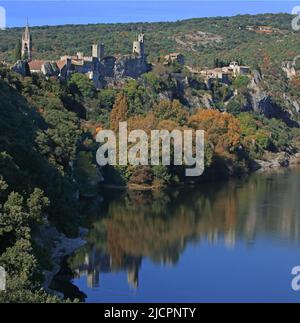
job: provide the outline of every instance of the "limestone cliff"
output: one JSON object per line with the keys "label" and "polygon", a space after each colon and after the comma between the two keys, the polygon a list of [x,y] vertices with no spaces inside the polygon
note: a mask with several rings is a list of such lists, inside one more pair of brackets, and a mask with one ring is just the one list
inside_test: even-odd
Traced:
{"label": "limestone cliff", "polygon": [[281,103],[277,103],[267,90],[268,84],[264,83],[262,75],[257,71],[253,71],[253,75],[250,83],[248,87],[249,91],[248,94],[248,101],[252,110],[258,113],[262,114],[268,118],[275,118],[280,119],[284,121],[290,126],[297,126],[299,119],[299,115],[297,109],[299,109],[299,104],[291,99],[287,97],[285,93],[282,92]]}
{"label": "limestone cliff", "polygon": [[128,55],[130,56],[124,56],[116,60],[114,68],[114,75],[115,79],[121,79],[125,77],[130,77],[134,79],[136,79],[144,73],[148,72],[150,69],[150,67],[143,58],[139,57],[136,57],[132,55]]}

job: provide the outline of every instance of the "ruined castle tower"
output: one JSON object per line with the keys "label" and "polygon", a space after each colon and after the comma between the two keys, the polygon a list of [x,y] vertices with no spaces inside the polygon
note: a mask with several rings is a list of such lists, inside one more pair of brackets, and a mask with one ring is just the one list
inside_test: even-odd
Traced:
{"label": "ruined castle tower", "polygon": [[22,59],[26,59],[30,61],[32,58],[32,39],[29,28],[28,20],[27,18],[27,23],[25,29],[25,30],[22,36],[22,49],[21,53],[22,55]]}
{"label": "ruined castle tower", "polygon": [[100,46],[100,59],[103,59],[105,56],[105,47],[103,43],[101,43]]}
{"label": "ruined castle tower", "polygon": [[103,43],[99,44],[93,44],[92,47],[92,57],[98,58],[100,60],[104,58],[105,54],[105,48]]}
{"label": "ruined castle tower", "polygon": [[139,57],[144,58],[145,53],[144,42],[144,34],[139,34],[136,41],[133,42],[133,54],[137,55]]}

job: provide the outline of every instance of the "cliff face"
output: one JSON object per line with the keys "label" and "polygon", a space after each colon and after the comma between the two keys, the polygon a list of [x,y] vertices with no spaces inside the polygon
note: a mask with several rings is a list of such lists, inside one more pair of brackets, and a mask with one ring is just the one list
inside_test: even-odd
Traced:
{"label": "cliff face", "polygon": [[125,77],[130,77],[136,79],[144,73],[148,72],[150,70],[150,66],[146,63],[145,59],[141,57],[128,56],[125,57],[123,57],[116,60],[114,68],[114,75],[115,79],[121,79]]}
{"label": "cliff face", "polygon": [[292,126],[299,126],[299,103],[293,100],[283,93],[281,98],[282,104],[277,103],[267,91],[263,83],[264,82],[262,77],[258,71],[254,71],[253,76],[250,83],[248,87],[249,91],[248,100],[250,107],[250,109],[258,113],[262,114],[268,118],[275,118],[283,120],[287,125]]}
{"label": "cliff face", "polygon": [[101,79],[103,79],[106,77],[114,77],[114,70],[115,66],[116,58],[112,56],[110,56],[102,59],[100,63],[99,70]]}
{"label": "cliff face", "polygon": [[187,77],[180,73],[174,73],[170,75],[173,86],[159,93],[159,99],[178,99],[191,110],[199,108],[213,109],[217,107],[220,103],[224,105],[225,111],[229,101],[243,97],[241,111],[252,111],[258,114],[261,114],[268,118],[275,118],[283,120],[288,126],[297,127],[300,125],[300,102],[283,91],[276,94],[276,98],[273,96],[269,81],[265,79],[258,70],[253,70],[251,74],[249,83],[246,89],[236,90],[229,84],[229,90],[227,95],[220,100],[214,95],[213,89],[209,90],[206,84],[199,79],[191,77]]}
{"label": "cliff face", "polygon": [[114,57],[106,57],[102,59],[99,65],[99,72],[100,78],[99,82],[103,87],[109,83],[114,84],[122,81],[128,78],[138,79],[141,75],[150,71],[151,69],[151,65],[147,63],[145,59],[141,57],[137,57],[131,55],[123,56],[118,58]]}
{"label": "cliff face", "polygon": [[288,79],[290,79],[297,75],[297,72],[295,68],[295,63],[291,61],[286,61],[288,62],[283,62],[282,65],[282,69],[286,74]]}
{"label": "cliff face", "polygon": [[199,108],[204,108],[209,109],[214,107],[214,104],[211,92],[207,88],[206,84],[196,79],[191,77],[187,77],[180,73],[174,73],[169,76],[171,77],[173,86],[158,93],[159,99],[166,100],[164,99],[171,100],[178,99],[186,106],[191,110]]}

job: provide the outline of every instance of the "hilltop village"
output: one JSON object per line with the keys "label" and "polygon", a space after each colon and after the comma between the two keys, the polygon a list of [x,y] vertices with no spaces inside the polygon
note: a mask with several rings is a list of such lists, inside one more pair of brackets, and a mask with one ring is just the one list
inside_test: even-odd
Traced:
{"label": "hilltop village", "polygon": [[12,69],[16,72],[24,75],[30,71],[30,74],[37,73],[43,74],[47,77],[57,77],[61,79],[66,80],[70,78],[71,74],[76,73],[86,74],[90,80],[94,83],[95,87],[100,88],[104,86],[106,81],[115,79],[132,78],[136,79],[142,74],[147,72],[152,68],[147,62],[145,51],[145,38],[143,33],[139,34],[137,38],[133,43],[132,53],[128,55],[110,56],[105,56],[105,47],[103,43],[96,44],[92,44],[91,56],[86,56],[81,52],[77,52],[76,55],[68,55],[62,56],[58,61],[35,60],[32,53],[33,42],[28,23],[22,37],[22,48],[21,52],[22,60],[17,62]]}
{"label": "hilltop village", "polygon": [[[0,235],[3,247],[0,252],[0,259],[7,268],[7,292],[0,294],[0,302],[58,302],[60,297],[70,298],[69,292],[58,287],[74,290],[78,300],[82,295],[65,280],[86,276],[88,286],[101,288],[104,274],[126,272],[130,289],[136,289],[146,281],[139,274],[143,259],[166,265],[178,263],[181,254],[190,242],[204,238],[208,242],[221,240],[232,248],[240,234],[236,229],[246,232],[245,241],[254,241],[257,223],[265,227],[264,223],[253,217],[253,204],[251,199],[249,219],[244,215],[250,192],[259,204],[275,185],[266,173],[264,182],[262,175],[248,176],[251,172],[296,165],[300,160],[300,48],[299,33],[282,34],[276,28],[286,21],[283,31],[290,27],[290,16],[244,16],[187,20],[180,22],[141,24],[117,24],[45,26],[32,29],[27,25],[24,30],[13,28],[0,32],[0,207],[1,218]],[[128,122],[128,130],[140,129],[147,134],[152,130],[205,131],[205,173],[201,176],[185,177],[186,165],[175,164],[173,148],[171,165],[107,165],[101,168],[96,161],[98,147],[97,134],[104,129],[119,134],[119,122]],[[276,222],[291,237],[296,236],[294,221],[288,212]],[[238,176],[238,183],[246,182],[246,190],[235,187],[230,180],[222,189],[223,181]],[[272,209],[263,218],[269,223],[274,213]],[[67,257],[83,244],[85,239],[86,243],[72,258]],[[240,211],[242,223],[236,221]],[[92,229],[89,233],[84,228],[85,224]],[[216,213],[218,217],[212,222],[212,215]],[[144,33],[137,31],[142,25]],[[232,200],[239,201],[237,208]],[[222,208],[229,211],[219,213]]]}
{"label": "hilltop village", "polygon": [[[109,84],[126,78],[137,79],[143,74],[151,71],[154,65],[147,63],[147,56],[145,52],[145,35],[141,32],[133,43],[131,54],[125,55],[107,56],[105,52],[105,45],[102,43],[95,43],[91,45],[91,56],[84,56],[83,52],[78,52],[74,55],[63,55],[60,59],[55,61],[43,60],[35,60],[33,56],[33,41],[28,22],[22,36],[21,60],[17,61],[11,69],[21,75],[42,74],[46,77],[55,77],[64,80],[68,80],[73,73],[85,74],[93,83],[96,88],[102,88]],[[239,66],[238,62],[233,62],[226,66],[219,68],[199,70],[186,65],[184,56],[180,53],[172,53],[165,55],[163,65],[169,65],[175,63],[186,67],[189,72],[202,77],[209,89],[213,81],[217,80],[224,84],[229,84],[230,77],[235,77],[239,75],[247,75],[249,72],[249,67],[245,66]]]}

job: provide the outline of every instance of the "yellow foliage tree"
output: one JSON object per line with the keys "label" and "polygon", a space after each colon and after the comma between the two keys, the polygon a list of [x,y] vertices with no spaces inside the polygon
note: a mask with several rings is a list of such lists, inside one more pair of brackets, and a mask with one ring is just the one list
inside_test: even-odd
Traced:
{"label": "yellow foliage tree", "polygon": [[143,130],[147,132],[147,134],[150,134],[151,130],[156,129],[156,128],[158,121],[155,117],[155,115],[151,112],[150,112],[144,116],[135,116],[128,119],[128,127],[130,131],[133,130],[139,129]]}
{"label": "yellow foliage tree", "polygon": [[214,149],[216,153],[225,155],[224,154],[232,152],[236,148],[241,144],[240,125],[239,120],[232,115],[227,113],[222,113],[218,110],[204,109],[199,109],[196,113],[189,118],[188,125],[193,128],[197,130],[204,130],[206,134],[206,140],[210,141],[214,145]]}

